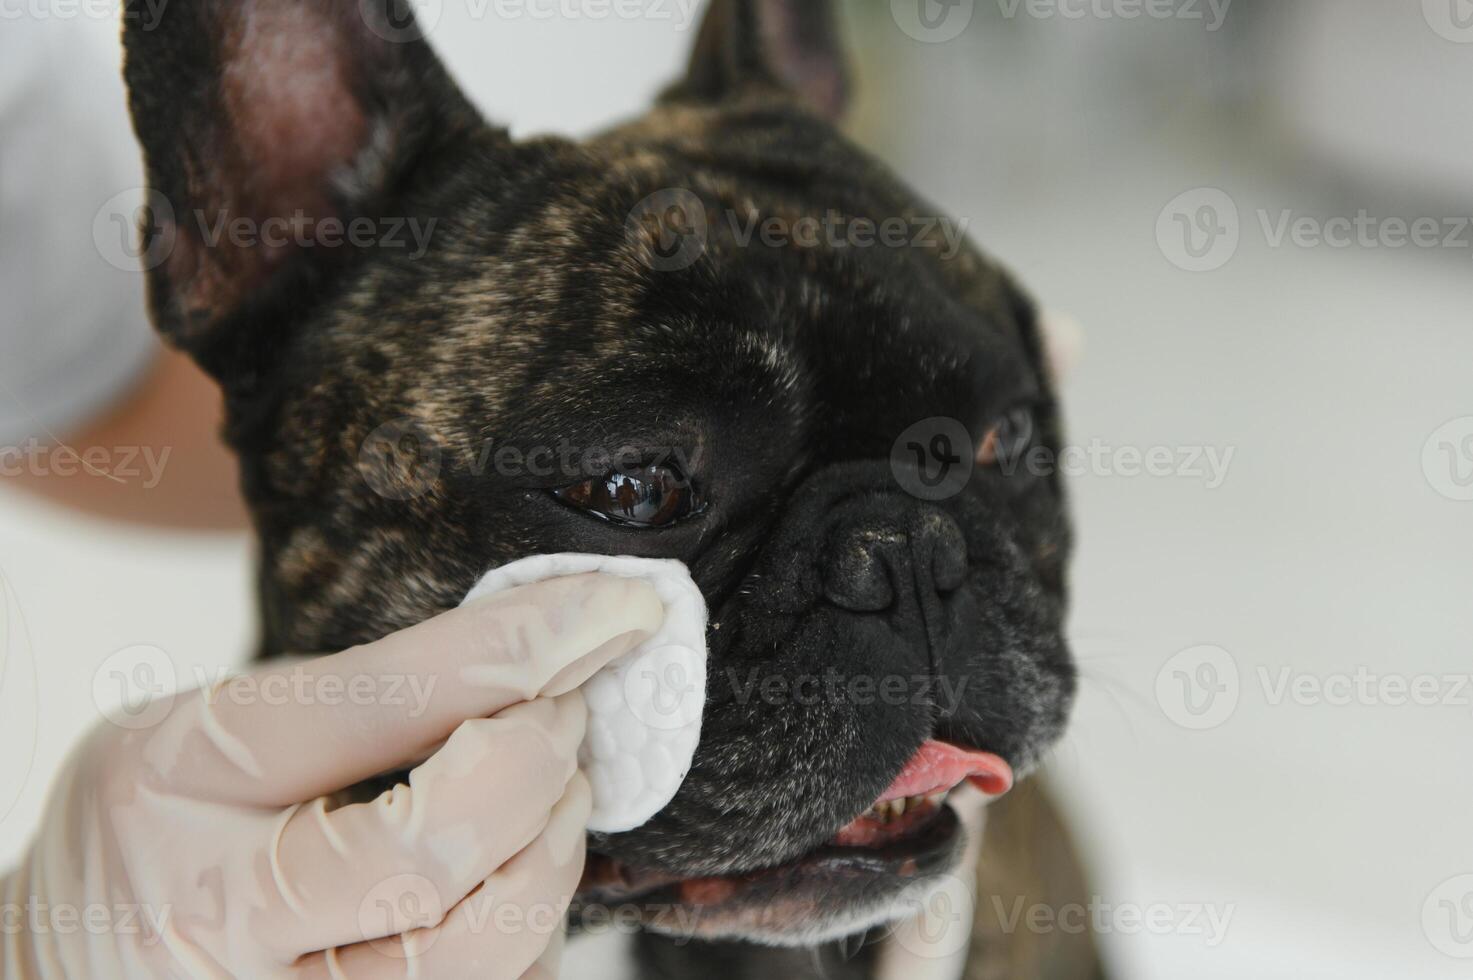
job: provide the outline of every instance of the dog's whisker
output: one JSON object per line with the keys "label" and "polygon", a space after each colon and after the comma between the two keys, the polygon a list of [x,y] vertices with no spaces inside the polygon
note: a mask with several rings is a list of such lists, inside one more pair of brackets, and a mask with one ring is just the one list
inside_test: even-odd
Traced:
{"label": "dog's whisker", "polygon": [[1147,716],[1157,711],[1157,706],[1138,690],[1118,678],[1081,671],[1078,678],[1082,687],[1087,683],[1092,691],[1098,691],[1108,696],[1109,702],[1117,711],[1121,719],[1130,724],[1144,712]]}

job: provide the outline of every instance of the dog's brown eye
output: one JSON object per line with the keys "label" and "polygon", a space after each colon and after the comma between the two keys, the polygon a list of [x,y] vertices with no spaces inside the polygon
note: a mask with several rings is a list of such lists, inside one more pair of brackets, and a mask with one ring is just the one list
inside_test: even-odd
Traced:
{"label": "dog's brown eye", "polygon": [[566,504],[615,523],[637,527],[666,527],[701,511],[701,502],[688,479],[670,466],[654,465],[626,472],[615,472],[553,491],[554,497]]}
{"label": "dog's brown eye", "polygon": [[980,465],[988,466],[1016,462],[1030,447],[1033,441],[1036,425],[1033,411],[1028,408],[1016,408],[995,421],[985,434],[979,446],[976,459]]}

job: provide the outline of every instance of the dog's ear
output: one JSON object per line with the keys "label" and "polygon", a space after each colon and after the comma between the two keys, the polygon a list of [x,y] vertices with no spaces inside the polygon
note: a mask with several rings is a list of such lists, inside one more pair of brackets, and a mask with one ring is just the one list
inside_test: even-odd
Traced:
{"label": "dog's ear", "polygon": [[[127,0],[125,19],[125,71],[135,129],[143,148],[150,187],[143,235],[151,309],[160,332],[225,384],[248,384],[285,336],[288,306],[299,308],[372,234],[347,245],[349,224],[383,217],[419,160],[484,125],[418,32],[407,0],[180,0],[153,14],[154,0]],[[313,248],[330,234],[337,247]]]}
{"label": "dog's ear", "polygon": [[782,86],[827,119],[838,120],[848,104],[849,77],[839,38],[836,17],[831,0],[712,0],[699,34],[687,77],[672,93],[680,97],[718,102],[753,86]]}

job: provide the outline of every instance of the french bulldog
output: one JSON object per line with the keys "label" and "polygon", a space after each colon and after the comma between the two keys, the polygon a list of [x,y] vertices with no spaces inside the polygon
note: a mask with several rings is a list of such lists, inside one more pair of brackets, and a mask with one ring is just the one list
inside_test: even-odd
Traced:
{"label": "french bulldog", "polygon": [[[687,72],[646,115],[584,143],[549,137],[519,143],[479,115],[431,50],[404,0],[176,0],[160,13],[135,0],[125,5],[126,80],[150,184],[144,236],[151,312],[160,332],[219,382],[259,545],[262,655],[344,649],[452,609],[486,570],[532,553],[591,552],[681,559],[710,606],[708,695],[697,758],[674,800],[645,827],[590,839],[588,869],[573,919],[599,901],[639,909],[638,972],[646,977],[873,976],[899,902],[959,874],[967,836],[945,794],[968,777],[995,796],[1039,765],[1066,726],[1076,678],[1063,630],[1071,533],[1058,474],[1035,463],[1059,448],[1059,415],[1035,305],[1010,276],[837,128],[849,88],[832,10],[820,0],[713,0]],[[1022,787],[993,808],[1012,851],[982,857],[980,879],[1006,864],[1030,880],[1079,882],[1043,796]],[[1096,977],[1100,968],[1085,942],[981,928],[968,970],[973,977]],[[903,772],[940,757],[947,774],[877,805]],[[1036,901],[1062,900],[1028,884]]]}

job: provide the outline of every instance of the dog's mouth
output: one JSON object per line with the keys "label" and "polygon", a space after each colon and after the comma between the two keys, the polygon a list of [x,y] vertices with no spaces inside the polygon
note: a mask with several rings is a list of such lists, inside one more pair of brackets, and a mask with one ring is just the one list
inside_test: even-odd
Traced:
{"label": "dog's mouth", "polygon": [[[574,910],[593,906],[640,901],[653,925],[664,930],[722,934],[750,932],[788,932],[802,924],[793,918],[822,918],[834,900],[852,906],[860,899],[886,901],[910,884],[950,871],[963,845],[962,825],[947,798],[968,783],[988,799],[1000,797],[1012,787],[1015,774],[1000,756],[928,740],[869,809],[839,828],[830,841],[784,864],[733,875],[687,878],[656,870],[637,868],[599,853],[589,853]],[[676,908],[691,911],[690,915],[674,915]]]}
{"label": "dog's mouth", "polygon": [[903,841],[916,833],[939,813],[952,790],[966,782],[978,788],[989,798],[1001,797],[1012,787],[1014,776],[1009,763],[994,754],[964,749],[931,739],[923,744],[891,785],[868,810],[840,829],[831,843],[834,847],[877,848]]}

